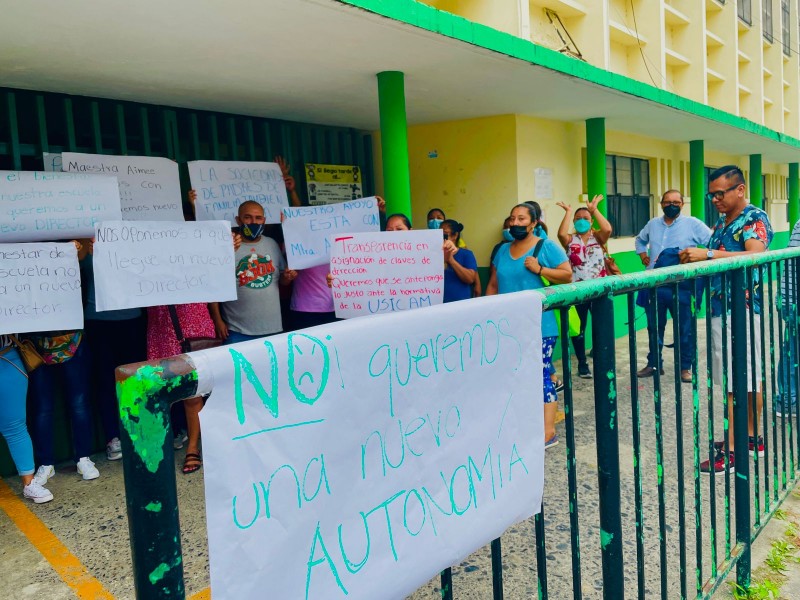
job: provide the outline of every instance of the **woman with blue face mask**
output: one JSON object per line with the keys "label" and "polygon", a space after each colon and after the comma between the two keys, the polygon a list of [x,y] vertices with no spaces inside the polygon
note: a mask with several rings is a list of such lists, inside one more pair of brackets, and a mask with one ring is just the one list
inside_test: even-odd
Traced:
{"label": "woman with blue face mask", "polygon": [[[603,196],[598,194],[591,201],[575,210],[564,202],[557,203],[565,212],[558,231],[558,238],[567,253],[573,273],[573,283],[607,276],[604,246],[612,234],[612,226],[597,208]],[[578,362],[578,377],[589,379],[593,376],[587,362],[585,347],[585,334],[590,308],[589,302],[576,306],[581,325],[579,335],[571,337]],[[598,228],[593,228],[592,219],[597,220]],[[571,221],[574,230],[569,230]]]}

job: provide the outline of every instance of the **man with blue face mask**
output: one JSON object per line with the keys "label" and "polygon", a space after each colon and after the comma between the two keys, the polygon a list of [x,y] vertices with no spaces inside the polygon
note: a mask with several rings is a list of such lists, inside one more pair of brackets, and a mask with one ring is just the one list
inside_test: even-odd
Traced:
{"label": "man with blue face mask", "polygon": [[[680,214],[685,201],[679,190],[668,190],[663,194],[660,204],[663,215],[651,219],[635,238],[635,249],[646,269],[678,264],[677,253],[687,248],[707,245],[711,235],[711,229],[697,218]],[[648,330],[657,329],[657,348],[650,348],[647,365],[636,373],[639,378],[653,377],[656,367],[662,370],[661,353],[668,311],[672,318],[672,294],[656,294],[656,312],[657,328],[652,315],[648,310]],[[681,381],[690,384],[692,380],[691,369],[696,340],[691,326],[691,293],[682,295],[679,290],[679,313]],[[668,258],[674,256],[675,260]]]}

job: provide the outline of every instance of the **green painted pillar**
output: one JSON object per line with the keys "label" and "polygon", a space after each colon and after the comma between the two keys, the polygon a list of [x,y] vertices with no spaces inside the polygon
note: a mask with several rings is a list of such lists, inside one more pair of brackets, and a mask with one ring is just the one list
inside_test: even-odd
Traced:
{"label": "green painted pillar", "polygon": [[406,114],[404,84],[404,73],[396,71],[386,71],[377,74],[378,83],[381,141],[381,147],[385,197],[387,214],[401,213],[411,218],[411,198]]}
{"label": "green painted pillar", "polygon": [[690,142],[690,181],[691,215],[703,221],[705,218],[705,191],[704,150],[704,144],[703,140],[694,140]]}
{"label": "green painted pillar", "polygon": [[604,118],[593,118],[586,121],[587,159],[587,191],[589,200],[599,194],[605,197],[598,207],[603,216],[607,216],[606,184],[606,154],[605,123]]}
{"label": "green painted pillar", "polygon": [[790,230],[800,219],[800,163],[789,163],[789,197],[788,216]]}
{"label": "green painted pillar", "polygon": [[750,157],[750,168],[749,177],[750,203],[759,208],[763,208],[763,195],[762,162],[762,154],[752,154]]}

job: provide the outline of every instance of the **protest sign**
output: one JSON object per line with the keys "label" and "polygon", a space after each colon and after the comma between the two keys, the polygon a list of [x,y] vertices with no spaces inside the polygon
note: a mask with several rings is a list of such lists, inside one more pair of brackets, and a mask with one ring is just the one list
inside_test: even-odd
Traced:
{"label": "protest sign", "polygon": [[62,171],[62,153],[55,153],[45,152],[42,153],[43,163],[43,170],[49,172],[58,172]]}
{"label": "protest sign", "polygon": [[0,171],[0,238],[5,242],[60,240],[92,237],[96,222],[120,218],[120,200],[116,177],[82,173],[23,171]]}
{"label": "protest sign", "polygon": [[236,288],[234,251],[229,224],[225,221],[199,222],[140,222],[112,221],[98,225],[95,237],[93,262],[97,311],[104,311],[137,307],[236,300],[237,296]]}
{"label": "protest sign", "polygon": [[542,386],[531,385],[542,373],[540,296],[534,292],[522,292],[389,315],[369,321],[346,321],[190,354],[199,372],[199,395],[214,390],[201,413],[212,597],[219,600],[269,598],[315,600],[401,598],[540,509],[543,485],[544,442]]}
{"label": "protest sign", "polygon": [[306,163],[306,178],[309,203],[313,205],[322,204],[330,204],[362,198],[362,184],[361,171],[358,166],[330,165]]}
{"label": "protest sign", "polygon": [[373,197],[326,206],[291,207],[283,209],[285,218],[282,224],[289,269],[303,269],[329,263],[330,253],[330,237],[344,233],[367,232],[379,232],[380,228],[377,200]]}
{"label": "protest sign", "polygon": [[197,193],[195,210],[197,220],[226,220],[234,224],[238,212],[238,208],[244,201],[256,201],[264,208],[266,223],[280,223],[281,210],[288,205],[288,199],[280,167],[275,163],[261,162],[212,161],[195,161],[187,163],[192,187]]}
{"label": "protest sign", "polygon": [[357,233],[352,235],[332,236],[330,261],[334,302],[337,317],[344,318],[381,313],[394,312],[442,304],[444,279],[443,270],[442,233],[438,230],[421,230],[374,233]]}
{"label": "protest sign", "polygon": [[184,221],[178,167],[177,162],[161,157],[131,156],[115,156],[64,152],[61,159],[63,171],[94,173],[116,176],[118,180],[121,206],[122,219],[130,221]]}
{"label": "protest sign", "polygon": [[0,244],[0,334],[79,329],[83,328],[83,309],[81,291],[81,279],[75,243],[41,243]]}

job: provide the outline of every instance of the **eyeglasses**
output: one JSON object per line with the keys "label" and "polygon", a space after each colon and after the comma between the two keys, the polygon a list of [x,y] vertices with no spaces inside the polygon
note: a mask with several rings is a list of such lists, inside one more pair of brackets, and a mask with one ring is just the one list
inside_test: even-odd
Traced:
{"label": "eyeglasses", "polygon": [[740,183],[738,183],[724,190],[719,190],[712,192],[708,192],[706,195],[706,199],[709,201],[718,200],[722,200],[725,195],[726,194],[742,185],[744,185]]}
{"label": "eyeglasses", "polygon": [[662,207],[663,206],[682,206],[683,202],[681,201],[673,201],[669,202],[661,202]]}

